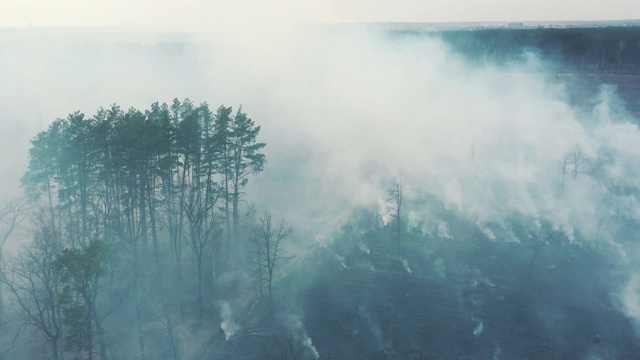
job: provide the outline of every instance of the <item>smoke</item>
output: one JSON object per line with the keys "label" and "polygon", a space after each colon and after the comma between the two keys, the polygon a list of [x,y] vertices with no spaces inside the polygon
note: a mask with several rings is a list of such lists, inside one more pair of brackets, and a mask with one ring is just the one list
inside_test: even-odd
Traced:
{"label": "smoke", "polygon": [[285,324],[288,328],[292,336],[292,340],[299,341],[304,348],[304,354],[309,358],[317,359],[320,358],[320,355],[313,343],[311,339],[308,335],[306,329],[302,320],[302,316],[299,312],[292,310],[287,313],[284,320]]}
{"label": "smoke", "polygon": [[[283,215],[297,229],[299,242],[329,239],[354,209],[365,207],[383,211],[390,179],[399,178],[406,185],[405,198],[436,203],[477,225],[488,239],[515,241],[509,225],[513,218],[526,218],[537,224],[547,224],[572,242],[616,244],[617,218],[640,220],[640,203],[633,193],[640,185],[640,129],[620,104],[614,88],[603,86],[591,109],[573,108],[563,86],[544,77],[544,62],[527,56],[524,62],[499,67],[491,63],[471,63],[435,37],[396,36],[362,29],[305,27],[287,31],[256,32],[216,37],[120,35],[96,40],[76,34],[29,34],[18,38],[5,32],[0,65],[0,111],[7,120],[1,121],[4,154],[18,151],[17,160],[3,163],[3,194],[18,193],[18,180],[26,167],[28,140],[55,118],[79,109],[90,116],[99,108],[115,102],[124,107],[147,108],[153,101],[170,102],[174,96],[217,105],[240,106],[262,127],[261,140],[267,143],[265,172],[250,180],[245,200]],[[423,232],[451,238],[446,220],[437,218],[428,206],[412,206],[408,226],[422,224]],[[222,328],[228,340],[238,329],[228,306],[221,305]],[[563,174],[559,163],[580,148],[580,159]],[[624,297],[633,300],[638,281],[632,279]],[[433,264],[442,279],[448,274],[443,262]],[[636,318],[632,305],[627,305],[627,313]]]}
{"label": "smoke", "polygon": [[317,350],[313,344],[310,338],[306,335],[304,335],[302,343],[303,345],[309,352],[314,359],[318,359],[320,356]]}
{"label": "smoke", "polygon": [[223,331],[225,336],[225,340],[229,340],[232,337],[239,331],[241,330],[241,326],[235,322],[233,316],[232,309],[229,303],[225,301],[226,302],[221,302],[219,306],[220,316],[223,321],[221,322],[220,327]]}
{"label": "smoke", "polygon": [[499,360],[501,355],[502,351],[500,347],[496,347],[495,352],[494,350],[493,360]]}
{"label": "smoke", "polygon": [[407,273],[411,274],[412,272],[409,266],[408,260],[404,258],[400,258],[401,262],[404,268]]}
{"label": "smoke", "polygon": [[479,319],[475,317],[473,317],[472,320],[477,322],[477,326],[475,327],[473,331],[473,335],[476,337],[479,337],[482,333],[484,330],[484,326],[483,322]]}
{"label": "smoke", "polygon": [[[269,45],[269,50],[258,48],[247,57],[263,59],[259,65],[235,65],[254,69],[258,88],[267,90],[255,106],[258,111],[268,108],[277,108],[280,116],[268,119],[271,129],[264,132],[278,139],[269,146],[270,166],[253,185],[252,200],[260,204],[286,204],[284,216],[303,224],[319,220],[313,232],[331,231],[328,219],[337,219],[357,207],[376,207],[383,212],[389,178],[400,177],[407,185],[406,197],[429,196],[478,225],[488,238],[497,239],[515,215],[544,221],[573,241],[578,237],[592,242],[598,234],[597,223],[618,211],[628,214],[638,214],[636,198],[611,192],[610,186],[637,186],[628,182],[635,178],[639,137],[638,130],[625,113],[616,109],[615,93],[609,88],[603,89],[592,112],[571,108],[563,89],[536,72],[529,71],[528,64],[515,64],[509,68],[499,68],[490,64],[478,66],[469,64],[436,39],[424,38],[400,38],[354,31],[342,33],[310,32]],[[563,183],[559,161],[570,153],[576,145],[581,149],[581,160],[575,176],[567,175]],[[441,235],[447,236],[447,230],[427,210],[411,209],[410,224],[431,221]],[[611,241],[612,233],[606,229],[598,236],[605,241]],[[287,179],[286,185],[277,183],[284,173]],[[305,93],[300,96],[291,95],[300,89]]]}
{"label": "smoke", "polygon": [[443,279],[443,280],[447,278],[446,271],[446,266],[443,259],[442,258],[438,258],[433,261],[433,272],[439,277],[437,278]]}
{"label": "smoke", "polygon": [[[183,43],[166,42],[148,35],[109,37],[95,43],[78,35],[61,35],[48,42],[34,35],[21,42],[9,41],[0,64],[0,93],[6,96],[1,109],[10,120],[3,144],[20,150],[20,163],[7,163],[7,192],[15,192],[26,160],[29,137],[52,120],[78,109],[90,115],[99,107],[116,102],[125,108],[132,106],[144,108],[154,101],[169,101],[174,97],[188,97],[213,104],[241,105],[261,126],[269,163],[262,175],[251,181],[247,199],[259,206],[277,208],[298,228],[308,229],[318,235],[333,231],[353,208],[365,206],[383,210],[389,178],[398,177],[406,184],[406,198],[430,196],[475,223],[490,238],[497,237],[496,228],[504,227],[514,215],[547,221],[573,241],[579,233],[584,239],[595,240],[598,221],[622,212],[637,218],[640,210],[636,197],[612,193],[610,187],[637,187],[640,131],[619,105],[613,88],[603,88],[591,113],[572,108],[562,86],[552,83],[537,71],[545,64],[530,60],[504,68],[490,64],[472,65],[436,38],[391,36],[367,30],[300,28],[296,30],[209,38],[182,36]],[[562,172],[558,164],[579,143],[583,157],[576,178],[567,174],[562,188]],[[425,209],[411,209],[411,223],[429,222],[445,237],[448,231]],[[606,228],[600,237],[609,242],[612,236]]]}
{"label": "smoke", "polygon": [[634,320],[636,324],[636,333],[640,332],[639,324],[640,326],[640,274],[636,273],[632,275],[624,286],[619,297],[619,302],[621,310],[630,318]]}
{"label": "smoke", "polygon": [[366,309],[362,304],[358,308],[358,312],[360,316],[364,319],[366,324],[368,325],[371,332],[380,350],[384,350],[389,349],[391,346],[390,341],[386,341],[379,323],[373,319],[370,313]]}

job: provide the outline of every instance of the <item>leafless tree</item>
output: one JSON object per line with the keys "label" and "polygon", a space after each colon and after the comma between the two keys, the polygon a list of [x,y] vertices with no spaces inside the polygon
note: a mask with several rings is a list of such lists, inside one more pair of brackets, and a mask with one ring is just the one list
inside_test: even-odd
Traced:
{"label": "leafless tree", "polygon": [[169,306],[167,303],[164,288],[160,295],[161,304],[160,314],[156,314],[160,322],[166,330],[169,337],[171,347],[173,356],[173,360],[180,360],[180,354],[178,346],[178,340],[175,327],[175,323],[171,317],[169,310]]}
{"label": "leafless tree", "polygon": [[254,238],[254,260],[253,267],[261,297],[265,291],[269,296],[270,306],[272,303],[272,296],[273,282],[277,269],[285,262],[293,258],[287,255],[282,245],[282,241],[286,238],[290,236],[293,230],[287,222],[282,219],[278,226],[273,226],[272,215],[270,211],[265,211],[262,216],[257,219],[252,227]]}
{"label": "leafless tree", "polygon": [[20,254],[8,260],[3,266],[3,275],[0,279],[11,294],[11,298],[24,314],[26,324],[33,327],[44,336],[50,348],[53,360],[63,360],[63,354],[62,342],[63,338],[63,325],[59,294],[62,286],[62,281],[52,266],[56,258],[62,251],[62,247],[57,240],[53,226],[49,224],[41,224],[35,233],[33,243],[26,245]]}
{"label": "leafless tree", "polygon": [[574,179],[577,179],[577,176],[584,161],[584,154],[582,151],[581,145],[579,143],[575,143],[577,144],[574,144],[573,148],[570,154],[571,159],[572,173]]}
{"label": "leafless tree", "polygon": [[[7,241],[24,219],[24,201],[21,199],[15,199],[6,203],[0,210],[0,278],[3,278],[3,249]],[[2,323],[4,313],[4,295],[2,283],[0,281],[0,327]]]}
{"label": "leafless tree", "polygon": [[563,157],[558,163],[562,173],[562,186],[564,189],[566,176],[569,174],[573,177],[574,181],[576,179],[584,162],[584,154],[581,147],[580,143],[575,143],[571,150],[563,156]]}
{"label": "leafless tree", "polygon": [[397,257],[399,261],[400,255],[400,249],[401,227],[401,220],[403,197],[403,182],[394,177],[391,184],[387,190],[387,196],[388,208],[387,210],[392,217],[396,224],[397,252]]}
{"label": "leafless tree", "polygon": [[561,169],[562,175],[562,185],[563,189],[565,185],[565,180],[566,176],[569,171],[569,167],[571,162],[571,154],[567,154],[559,161],[559,165]]}

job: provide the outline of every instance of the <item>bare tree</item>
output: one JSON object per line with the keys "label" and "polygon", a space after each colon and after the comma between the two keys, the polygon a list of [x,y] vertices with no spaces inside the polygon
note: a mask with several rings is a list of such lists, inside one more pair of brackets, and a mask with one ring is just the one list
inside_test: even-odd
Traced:
{"label": "bare tree", "polygon": [[166,330],[169,338],[173,356],[173,360],[180,360],[180,355],[178,345],[178,340],[175,327],[175,323],[172,319],[169,310],[169,306],[167,303],[165,295],[166,291],[163,285],[163,289],[160,294],[161,305],[160,314],[156,314],[160,322]]}
{"label": "bare tree", "polygon": [[395,177],[387,191],[388,212],[392,217],[396,224],[397,250],[397,257],[399,261],[400,255],[400,248],[401,226],[401,216],[403,197],[403,183]]}
{"label": "bare tree", "polygon": [[559,165],[561,169],[562,175],[562,186],[564,189],[565,183],[565,179],[568,172],[571,161],[571,153],[567,154],[559,161]]}
{"label": "bare tree", "polygon": [[9,291],[18,307],[24,313],[26,325],[31,326],[41,333],[50,347],[53,360],[63,360],[63,321],[59,296],[62,285],[61,279],[54,270],[53,265],[56,258],[62,251],[62,247],[59,243],[52,224],[40,225],[35,234],[33,242],[24,248],[21,254],[10,259],[3,267],[3,275],[0,279]]}
{"label": "bare tree", "polygon": [[[9,238],[24,219],[24,201],[21,199],[17,199],[7,202],[0,210],[0,226],[2,226],[0,236],[0,278],[3,278],[3,248]],[[4,309],[4,295],[2,282],[0,282],[0,327],[3,321]]]}
{"label": "bare tree", "polygon": [[581,147],[580,143],[575,143],[571,150],[563,156],[563,157],[558,163],[562,173],[562,186],[564,189],[566,176],[569,174],[573,177],[574,181],[576,179],[584,162],[584,154]]}
{"label": "bare tree", "polygon": [[579,143],[575,143],[577,144],[574,144],[573,148],[570,154],[571,159],[572,171],[572,175],[574,179],[577,179],[577,176],[580,170],[580,168],[584,161],[584,155],[582,151],[581,145]]}
{"label": "bare tree", "polygon": [[272,296],[273,282],[276,271],[283,263],[293,258],[288,256],[282,246],[282,241],[290,235],[293,230],[285,220],[281,220],[278,226],[274,226],[272,220],[272,215],[270,211],[265,211],[262,216],[255,221],[252,228],[254,237],[253,241],[255,254],[254,261],[254,269],[257,281],[257,285],[261,296],[266,291],[269,296],[269,302],[272,306]]}

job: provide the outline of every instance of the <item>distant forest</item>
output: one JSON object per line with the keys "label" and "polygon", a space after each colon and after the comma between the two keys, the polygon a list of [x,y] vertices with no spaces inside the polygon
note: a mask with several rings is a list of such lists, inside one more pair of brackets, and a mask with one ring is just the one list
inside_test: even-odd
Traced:
{"label": "distant forest", "polygon": [[[473,30],[455,30],[438,32],[437,35],[450,44],[458,51],[477,61],[492,60],[500,64],[520,59],[526,50],[539,55],[550,63],[556,72],[610,74],[640,74],[640,27],[595,27],[588,28],[492,28]],[[422,33],[415,31],[401,31],[396,33],[401,36],[414,36]]]}

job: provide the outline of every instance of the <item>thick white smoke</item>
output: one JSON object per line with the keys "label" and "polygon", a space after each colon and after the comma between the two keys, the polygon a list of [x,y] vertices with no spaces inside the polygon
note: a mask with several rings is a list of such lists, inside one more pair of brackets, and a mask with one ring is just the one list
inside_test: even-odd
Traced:
{"label": "thick white smoke", "polygon": [[237,332],[241,330],[241,326],[234,320],[232,308],[228,302],[224,301],[219,304],[220,316],[222,320],[220,327],[223,331],[225,336],[225,340],[228,340],[234,336]]}
{"label": "thick white smoke", "polygon": [[[637,216],[639,207],[635,198],[611,192],[612,187],[636,186],[640,133],[626,113],[616,106],[615,90],[604,88],[592,113],[574,109],[568,104],[563,87],[549,81],[539,70],[545,67],[531,60],[505,68],[489,65],[471,65],[437,40],[424,37],[399,39],[384,35],[355,31],[351,32],[312,32],[243,51],[235,58],[239,81],[252,89],[262,89],[254,105],[256,113],[268,118],[265,134],[271,139],[269,168],[255,184],[254,199],[265,204],[284,203],[292,218],[301,214],[299,222],[314,216],[326,227],[328,218],[341,218],[343,212],[360,205],[384,207],[386,188],[391,177],[403,178],[407,197],[430,195],[474,222],[490,237],[494,236],[490,226],[507,226],[510,217],[516,215],[549,222],[572,241],[578,232],[586,240],[611,239],[607,219],[614,214]],[[581,153],[576,176],[567,165],[563,187],[561,161],[577,150]],[[412,222],[431,221],[436,231],[446,232],[446,225],[433,220],[419,209],[411,209]]]}

